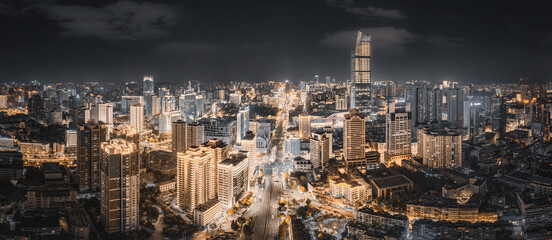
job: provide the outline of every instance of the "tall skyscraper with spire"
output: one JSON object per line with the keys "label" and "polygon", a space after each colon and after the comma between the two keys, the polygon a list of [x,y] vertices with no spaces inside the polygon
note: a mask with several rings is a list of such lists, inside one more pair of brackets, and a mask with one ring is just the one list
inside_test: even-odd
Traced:
{"label": "tall skyscraper with spire", "polygon": [[355,49],[351,55],[351,78],[352,82],[351,91],[351,104],[350,108],[357,108],[362,112],[366,112],[369,110],[371,102],[371,36],[363,33],[359,31],[357,34],[356,45]]}

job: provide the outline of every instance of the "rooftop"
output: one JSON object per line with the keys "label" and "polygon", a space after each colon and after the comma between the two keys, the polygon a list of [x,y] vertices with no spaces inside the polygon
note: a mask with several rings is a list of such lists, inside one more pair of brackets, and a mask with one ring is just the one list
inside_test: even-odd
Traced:
{"label": "rooftop", "polygon": [[413,182],[405,176],[403,175],[394,175],[396,176],[392,176],[380,178],[376,178],[371,180],[378,188],[387,188],[400,186],[409,184],[413,184]]}

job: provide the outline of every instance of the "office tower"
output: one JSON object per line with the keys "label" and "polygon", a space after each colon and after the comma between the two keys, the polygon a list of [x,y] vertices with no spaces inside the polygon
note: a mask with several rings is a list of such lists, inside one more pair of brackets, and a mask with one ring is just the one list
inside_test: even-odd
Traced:
{"label": "office tower", "polygon": [[411,139],[412,135],[411,133],[412,129],[410,103],[409,103],[399,105],[394,102],[389,104],[386,116],[386,162],[389,166],[393,162],[400,166],[403,159],[411,159]]}
{"label": "office tower", "polygon": [[91,107],[90,112],[90,119],[96,122],[102,122],[108,125],[112,125],[113,123],[113,108],[111,104],[112,103],[104,103],[100,104],[97,104]]}
{"label": "office tower", "polygon": [[360,168],[360,170],[364,170],[366,168],[365,147],[365,118],[363,114],[358,111],[360,110],[352,108],[349,113],[344,115],[343,140],[343,157],[347,165],[348,170],[351,170],[353,168]]}
{"label": "office tower", "polygon": [[143,83],[143,92],[146,93],[153,93],[154,91],[154,83],[153,76],[144,76]]}
{"label": "office tower", "polygon": [[351,66],[351,78],[352,82],[351,101],[351,108],[356,108],[362,112],[366,112],[369,110],[371,102],[371,36],[363,33],[359,31],[357,34],[356,45],[355,49],[352,53]]}
{"label": "office tower", "polygon": [[152,95],[151,98],[151,105],[152,103],[151,110],[151,115],[154,116],[160,114],[160,107],[161,109],[160,102],[160,98],[158,96]]}
{"label": "office tower", "polygon": [[204,132],[203,125],[197,122],[187,124],[184,120],[179,120],[172,122],[172,152],[183,152],[193,146],[199,146],[204,143]]}
{"label": "office tower", "polygon": [[328,74],[326,77],[325,75],[326,84],[329,85],[331,84],[331,78]]}
{"label": "office tower", "polygon": [[332,138],[332,133],[316,132],[312,133],[312,137],[310,139],[310,159],[314,169],[318,169],[319,167],[324,168],[325,164],[327,164],[329,160],[331,152]]}
{"label": "office tower", "polygon": [[144,130],[144,117],[143,106],[138,104],[139,105],[134,105],[130,107],[130,118],[129,125],[133,127],[137,130],[138,134]]}
{"label": "office tower", "polygon": [[345,96],[336,95],[335,98],[335,110],[339,111],[343,111],[347,110],[347,97]]}
{"label": "office tower", "polygon": [[77,135],[77,167],[79,188],[79,192],[95,192],[100,190],[100,144],[107,141],[107,128],[105,124],[97,123],[89,123],[87,124],[78,126]]}
{"label": "office tower", "polygon": [[237,142],[240,143],[242,139],[245,135],[248,130],[249,132],[249,115],[250,109],[249,111],[249,106],[245,106],[241,109],[240,109],[237,115]]}
{"label": "office tower", "polygon": [[418,129],[418,141],[417,146],[418,150],[417,152],[419,157],[423,158],[423,164],[431,168],[448,169],[462,167],[462,129],[449,124],[435,124],[433,125],[423,126]]}
{"label": "office tower", "polygon": [[218,164],[218,199],[222,204],[223,209],[227,210],[233,207],[238,201],[240,199],[246,195],[249,189],[249,174],[248,176],[249,163],[247,153],[240,151],[237,155],[232,155],[227,159]]}
{"label": "office tower", "polygon": [[463,110],[464,98],[464,94],[463,90],[459,89],[448,89],[447,92],[446,102],[447,116],[447,121],[451,123],[455,123],[462,124],[463,122]]}
{"label": "office tower", "polygon": [[472,96],[468,96],[464,102],[463,111],[463,127],[467,129],[467,137],[470,142],[475,144],[479,143],[485,131],[485,119],[486,121],[485,113],[485,109],[482,101]]}
{"label": "office tower", "polygon": [[127,232],[138,230],[139,224],[140,178],[139,170],[140,168],[140,159],[138,147],[134,143],[121,139],[114,139],[109,142],[105,142],[101,144],[101,153],[102,157],[101,172],[101,190],[100,194],[101,210],[101,221],[103,225],[108,233]]}
{"label": "office tower", "polygon": [[196,146],[190,148],[184,152],[177,152],[177,197],[180,209],[191,215],[198,206],[217,198],[218,182],[218,164],[228,157],[228,145],[219,140],[210,140],[210,141],[198,147]]}
{"label": "office tower", "polygon": [[243,139],[241,144],[242,150],[247,152],[249,164],[249,171],[248,173],[250,178],[253,178],[255,170],[258,164],[257,161],[257,138],[255,134],[254,135],[252,131],[248,131],[245,135]]}
{"label": "office tower", "polygon": [[308,139],[310,138],[311,130],[311,116],[305,115],[300,115],[299,118],[299,137],[302,139]]}

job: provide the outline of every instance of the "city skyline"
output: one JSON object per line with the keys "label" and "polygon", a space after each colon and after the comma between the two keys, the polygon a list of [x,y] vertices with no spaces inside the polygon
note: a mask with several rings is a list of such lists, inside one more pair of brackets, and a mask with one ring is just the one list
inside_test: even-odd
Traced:
{"label": "city skyline", "polygon": [[313,240],[395,239],[406,240],[447,239],[514,239],[533,240],[552,239],[552,79],[549,24],[545,5],[433,0],[419,3],[402,1],[370,2],[357,0],[207,1],[179,1],[102,0],[93,2],[58,0],[0,1],[0,27],[6,28],[0,47],[0,119],[0,239],[53,239],[218,240],[222,239]]}
{"label": "city skyline", "polygon": [[45,82],[69,81],[82,83],[90,81],[115,82],[139,81],[143,75],[153,74],[159,82],[180,82],[195,80],[206,83],[211,82],[289,80],[296,82],[312,80],[314,75],[330,76],[340,81],[349,80],[348,54],[354,47],[354,35],[359,31],[372,35],[374,48],[373,81],[427,80],[436,82],[447,80],[463,83],[512,83],[522,78],[528,81],[546,81],[551,71],[547,66],[552,62],[550,44],[550,16],[545,12],[546,5],[520,5],[513,2],[491,3],[429,1],[415,4],[405,1],[371,2],[346,0],[257,2],[251,1],[205,3],[193,1],[189,2],[104,1],[91,2],[43,1],[0,1],[0,25],[5,32],[0,44],[3,53],[0,61],[5,66],[0,72],[1,82],[28,82],[34,80]]}

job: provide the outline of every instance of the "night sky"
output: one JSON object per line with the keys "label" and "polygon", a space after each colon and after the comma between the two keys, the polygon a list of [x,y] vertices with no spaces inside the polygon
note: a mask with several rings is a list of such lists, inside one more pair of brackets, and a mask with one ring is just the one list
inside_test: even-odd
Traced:
{"label": "night sky", "polygon": [[330,75],[338,81],[350,79],[350,50],[354,44],[356,31],[360,30],[372,35],[373,58],[373,80],[422,80],[436,81],[449,80],[464,83],[508,83],[523,78],[532,81],[550,81],[552,74],[552,7],[542,1],[362,1],[348,0],[310,1],[306,0],[250,1],[227,0],[167,1],[33,1],[29,0],[9,1],[0,0],[0,82],[27,82],[33,80],[48,82],[72,81],[76,82],[95,81],[110,82],[140,80],[143,74],[153,74],[157,82],[176,82],[192,80],[206,82],[290,80],[295,81],[311,80],[315,74]]}

